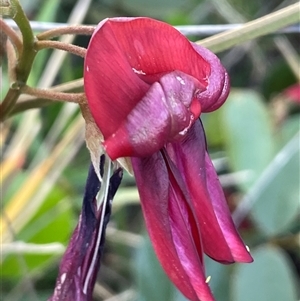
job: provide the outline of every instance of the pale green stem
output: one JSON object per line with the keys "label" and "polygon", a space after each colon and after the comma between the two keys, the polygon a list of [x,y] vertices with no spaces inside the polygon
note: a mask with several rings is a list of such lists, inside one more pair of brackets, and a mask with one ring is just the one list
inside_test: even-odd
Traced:
{"label": "pale green stem", "polygon": [[242,43],[276,31],[287,26],[300,22],[300,3],[296,3],[273,13],[267,15],[258,19],[249,22],[239,28],[221,33],[205,39],[195,42],[198,44],[207,48],[216,53],[220,52]]}

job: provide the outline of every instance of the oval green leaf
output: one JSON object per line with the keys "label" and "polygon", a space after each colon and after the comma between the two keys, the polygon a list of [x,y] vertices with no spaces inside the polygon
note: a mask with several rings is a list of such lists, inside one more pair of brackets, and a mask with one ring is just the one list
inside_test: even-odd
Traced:
{"label": "oval green leaf", "polygon": [[278,153],[266,170],[266,171],[256,184],[257,191],[256,196],[253,200],[254,203],[251,212],[254,219],[263,231],[268,235],[274,235],[288,230],[299,213],[300,197],[300,168],[300,135],[298,134]]}
{"label": "oval green leaf", "polygon": [[267,109],[261,96],[257,93],[250,90],[243,89],[243,90],[234,89],[230,94],[228,99],[222,109],[222,117],[224,125],[225,146],[231,168],[235,171],[240,171],[245,170],[249,171],[249,180],[241,187],[247,189],[252,185],[272,159],[275,147],[272,135],[271,122]]}
{"label": "oval green leaf", "polygon": [[265,301],[269,300],[276,301],[293,301],[297,300],[295,277],[292,264],[283,251],[278,248],[269,246],[265,246],[251,252],[254,258],[254,262],[250,264],[242,264],[237,266],[234,272],[234,277],[232,277],[232,301]]}

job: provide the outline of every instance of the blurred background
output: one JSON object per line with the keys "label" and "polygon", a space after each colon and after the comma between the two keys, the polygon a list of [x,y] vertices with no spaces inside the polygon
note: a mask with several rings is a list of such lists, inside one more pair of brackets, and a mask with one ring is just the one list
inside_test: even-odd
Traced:
{"label": "blurred background", "polygon": [[[210,284],[217,301],[294,301],[300,299],[299,284],[300,268],[299,171],[300,115],[299,33],[282,34],[276,33],[248,42],[218,54],[230,74],[232,91],[225,105],[216,112],[202,116],[207,136],[208,146],[236,223],[255,260],[253,264],[220,265],[206,258],[207,274],[212,276]],[[27,301],[47,300],[54,288],[60,259],[70,236],[77,223],[90,159],[84,140],[84,123],[77,106],[72,104],[53,104],[41,109],[30,110],[13,116],[1,125],[0,139],[1,147],[1,233],[3,241],[1,248],[1,276],[0,299],[8,301]],[[94,300],[117,301],[182,301],[186,300],[169,282],[156,259],[146,233],[133,177],[126,174],[114,201],[112,217],[108,227],[105,252],[94,293]],[[174,25],[243,23],[292,4],[297,1],[265,0],[95,0],[35,0],[20,0],[30,20],[47,22],[96,24],[104,18],[118,16],[147,16],[159,19]],[[29,85],[44,88],[82,78],[83,59],[57,51],[43,50],[38,53],[29,80]],[[8,88],[6,61],[2,59],[1,92],[3,98]],[[90,37],[78,37],[64,36],[64,40],[86,48]],[[192,41],[200,40],[203,36],[189,36]]]}

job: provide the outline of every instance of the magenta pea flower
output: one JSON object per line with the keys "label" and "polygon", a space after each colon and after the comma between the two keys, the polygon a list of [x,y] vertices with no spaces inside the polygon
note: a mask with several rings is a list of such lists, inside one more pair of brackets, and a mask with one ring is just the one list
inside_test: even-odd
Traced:
{"label": "magenta pea flower", "polygon": [[216,110],[223,104],[229,92],[229,81],[227,73],[216,56],[208,50],[188,40],[170,25],[148,18],[113,18],[102,21],[94,32],[87,50],[84,73],[84,85],[89,108],[96,123],[104,137],[103,146],[109,157],[113,160],[123,157],[130,157],[141,201],[142,208],[147,228],[155,251],[165,271],[176,286],[191,301],[214,301],[212,293],[206,281],[203,253],[222,263],[243,262],[251,262],[252,258],[236,230],[230,215],[222,189],[207,150],[204,130],[199,117],[202,113]]}

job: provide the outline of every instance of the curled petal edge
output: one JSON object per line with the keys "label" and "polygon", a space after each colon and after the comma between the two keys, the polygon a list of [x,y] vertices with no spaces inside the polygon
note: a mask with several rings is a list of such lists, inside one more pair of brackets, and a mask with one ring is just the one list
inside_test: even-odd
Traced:
{"label": "curled petal edge", "polygon": [[195,209],[196,214],[199,221],[205,253],[215,260],[222,263],[245,262],[251,262],[252,258],[239,235],[234,225],[220,182],[206,150],[206,145],[204,131],[201,122],[197,121],[191,128],[184,140],[180,143],[169,144],[168,152],[180,171],[184,180]]}

